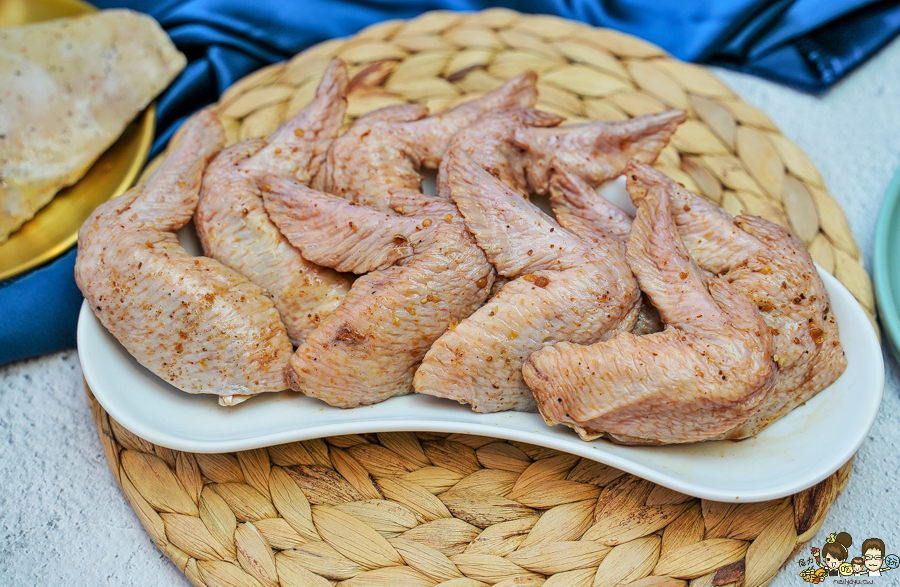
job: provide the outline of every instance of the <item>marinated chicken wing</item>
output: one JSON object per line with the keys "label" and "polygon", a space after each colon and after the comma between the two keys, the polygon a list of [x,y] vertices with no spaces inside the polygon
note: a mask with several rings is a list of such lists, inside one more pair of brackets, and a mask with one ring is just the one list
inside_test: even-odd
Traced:
{"label": "marinated chicken wing", "polygon": [[[460,148],[492,175],[523,195],[547,193],[553,167],[564,167],[594,187],[621,174],[630,159],[652,164],[680,123],[686,119],[684,113],[677,110],[640,117],[621,122],[596,122],[557,127],[563,119],[555,114],[528,108],[517,108],[486,115],[454,136],[448,149]],[[439,195],[447,199],[445,170],[440,169],[438,179]]]}
{"label": "marinated chicken wing", "polygon": [[428,109],[419,103],[387,107],[367,114],[354,121],[348,131],[333,143],[328,152],[326,162],[312,184],[315,189],[327,192],[388,212],[392,211],[391,197],[406,192],[421,193],[421,177],[417,170],[422,166],[436,169],[453,135],[486,113],[509,108],[531,106],[537,99],[536,74],[528,72],[513,79],[486,95],[443,112],[427,117]]}
{"label": "marinated chicken wing", "polygon": [[[631,232],[632,218],[627,213],[607,200],[584,180],[561,165],[553,170],[550,183],[551,206],[560,224],[571,231],[587,239],[608,235],[625,241]],[[636,334],[649,334],[663,330],[664,326],[656,309],[642,293],[640,304],[640,311],[632,331]]]}
{"label": "marinated chicken wing", "polygon": [[597,122],[569,125],[554,129],[535,127],[526,128],[517,135],[518,143],[527,147],[528,161],[526,172],[529,186],[536,193],[547,193],[550,171],[554,167],[565,167],[594,187],[605,181],[620,176],[628,162],[653,163],[680,124],[686,120],[686,114],[678,109],[660,113],[642,116],[619,122]]}
{"label": "marinated chicken wing", "polygon": [[223,146],[224,134],[217,117],[206,111],[195,117],[180,140],[148,182],[98,207],[80,229],[75,279],[99,320],[139,362],[170,384],[186,392],[217,394],[222,405],[231,405],[257,393],[282,390],[288,387],[284,371],[293,349],[273,303],[260,288],[236,272],[206,257],[193,257],[179,245],[175,232],[189,221],[197,205],[202,171],[211,157]]}
{"label": "marinated chicken wing", "polygon": [[671,198],[674,221],[688,251],[701,267],[719,275],[748,297],[761,313],[772,333],[775,346],[775,360],[779,368],[778,381],[748,421],[724,434],[724,438],[737,439],[754,435],[769,424],[810,399],[837,379],[846,367],[846,360],[839,342],[836,322],[830,311],[828,294],[808,252],[799,240],[786,230],[763,219],[752,216],[739,216],[733,219],[725,211],[685,189],[657,170],[644,166],[635,166],[628,171],[636,187],[636,198],[651,189],[665,190]]}
{"label": "marinated chicken wing", "polygon": [[[713,438],[747,421],[772,387],[776,376],[772,336],[755,306],[729,281],[716,277],[708,280],[690,257],[674,226],[667,190],[650,188],[637,200],[638,210],[627,245],[627,258],[642,289],[658,309],[667,327],[663,332],[642,336],[626,333],[590,346],[567,343],[546,347],[530,355],[523,369],[524,378],[534,392],[542,415],[549,424],[565,424],[575,428],[585,440],[605,434],[618,441],[633,444],[658,444],[692,442]],[[635,184],[629,168],[629,188]]]}
{"label": "marinated chicken wing", "polygon": [[624,241],[631,232],[632,219],[628,214],[604,198],[586,181],[563,165],[558,165],[552,171],[549,186],[551,206],[558,221],[562,226],[584,238],[609,235]]}
{"label": "marinated chicken wing", "polygon": [[323,193],[283,178],[270,176],[263,179],[263,194],[266,210],[283,235],[310,261],[338,270],[360,274],[389,267],[414,253],[414,245],[422,246],[422,231],[433,224],[433,220],[426,217],[396,216],[328,194]]}
{"label": "marinated chicken wing", "polygon": [[444,164],[450,195],[466,219],[466,224],[501,276],[514,277],[490,301],[441,337],[429,350],[414,379],[416,391],[471,404],[475,411],[490,412],[505,410],[534,411],[536,401],[521,376],[521,366],[529,354],[547,344],[567,340],[588,343],[604,339],[631,328],[636,317],[639,290],[625,261],[623,242],[599,232],[587,240],[563,228],[534,205],[493,177],[460,149],[451,149]]}
{"label": "marinated chicken wing", "polygon": [[[389,258],[399,239],[403,247],[412,247],[412,254],[389,267],[367,273],[356,280],[342,304],[313,331],[290,359],[290,387],[344,409],[379,402],[392,396],[411,393],[414,372],[432,343],[450,326],[470,314],[486,300],[495,275],[483,252],[475,243],[453,203],[422,195],[405,194],[405,207],[412,216],[386,218],[384,212],[369,207],[318,195],[320,204],[316,206],[316,195],[307,187],[283,179],[266,178],[264,196],[274,218],[286,233],[301,239],[304,224],[323,235],[329,225],[341,233],[314,251],[320,261],[346,262],[349,268],[360,269],[371,259]],[[289,218],[292,206],[303,211],[293,221]],[[308,245],[298,241],[306,254]]]}
{"label": "marinated chicken wing", "polygon": [[[441,338],[428,353],[416,376],[415,387],[420,392],[470,403],[476,411],[534,410],[535,402],[520,373],[525,357],[542,346],[569,339],[589,344],[633,327],[639,311],[639,292],[626,263],[622,244],[603,230],[587,223],[594,218],[589,214],[564,216],[579,236],[564,229],[525,199],[529,192],[546,193],[551,185],[551,170],[559,168],[557,183],[563,183],[571,191],[618,176],[631,156],[652,162],[685,115],[676,111],[620,123],[594,123],[554,128],[562,119],[555,115],[526,107],[488,114],[454,136],[438,175],[439,195],[454,201],[466,219],[466,224],[501,276],[515,278],[496,293],[486,305]],[[582,200],[578,211],[590,207]],[[594,201],[591,210],[602,205]]]}
{"label": "marinated chicken wing", "polygon": [[271,222],[264,208],[258,183],[260,176],[272,174],[307,182],[320,167],[329,144],[336,137],[346,110],[346,69],[342,62],[333,59],[326,71],[313,102],[273,133],[268,142],[258,139],[250,139],[223,150],[210,164],[204,175],[195,223],[205,254],[236,270],[261,287],[272,297],[292,342],[299,345],[320,321],[334,310],[349,290],[350,280],[334,271],[304,259]]}

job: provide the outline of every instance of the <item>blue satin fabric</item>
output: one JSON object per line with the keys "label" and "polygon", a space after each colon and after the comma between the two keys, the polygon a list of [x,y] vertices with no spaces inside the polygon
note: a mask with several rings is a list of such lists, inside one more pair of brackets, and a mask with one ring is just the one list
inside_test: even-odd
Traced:
{"label": "blue satin fabric", "polygon": [[[153,154],[159,153],[185,116],[214,101],[230,84],[264,65],[280,61],[324,39],[351,35],[369,24],[392,18],[409,18],[434,9],[470,11],[497,5],[531,13],[553,14],[638,35],[658,45],[680,59],[713,64],[761,76],[814,94],[823,92],[892,39],[900,29],[900,3],[894,1],[854,0],[531,0],[495,2],[477,0],[231,0],[93,0],[101,8],[125,7],[151,14],[163,25],[190,64],[158,101],[158,129]],[[23,358],[74,346],[77,311],[81,298],[73,279],[74,254],[73,250],[42,268],[0,285],[0,364]]]}
{"label": "blue satin fabric", "polygon": [[234,0],[94,0],[102,8],[125,7],[149,13],[159,20],[191,62],[188,68],[162,98],[159,105],[159,130],[153,153],[158,153],[183,118],[203,105],[214,102],[222,91],[241,77],[265,65],[285,59],[322,40],[351,35],[366,26],[389,18],[408,18],[435,9],[474,11],[491,6],[503,6],[530,13],[553,14],[595,25],[618,29],[648,39],[680,59],[719,65],[769,78],[808,92],[821,93],[889,41],[900,29],[900,2],[853,0],[534,0],[491,2],[480,0]]}

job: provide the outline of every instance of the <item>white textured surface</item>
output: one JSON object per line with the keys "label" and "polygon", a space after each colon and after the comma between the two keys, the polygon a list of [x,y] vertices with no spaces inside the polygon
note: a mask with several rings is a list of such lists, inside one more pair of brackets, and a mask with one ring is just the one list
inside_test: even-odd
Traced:
{"label": "white textured surface", "polygon": [[[81,385],[81,376],[76,353],[71,351],[0,367],[0,576],[4,585],[134,586],[191,585],[176,567],[154,547],[117,487],[104,458]],[[900,160],[900,43],[896,41],[823,98],[815,98],[753,78],[723,71],[721,77],[749,102],[765,110],[788,137],[794,139],[818,165],[833,195],[843,206],[870,268],[875,219],[884,192]],[[811,544],[820,548],[830,532],[847,531],[854,539],[851,556],[859,555],[859,546],[866,537],[883,538],[889,552],[900,553],[900,370],[894,357],[887,357],[887,386],[881,412],[868,440],[857,455],[849,485],[829,512],[825,524]],[[801,585],[797,557],[770,584],[775,587]],[[900,583],[900,569],[893,578],[878,580],[885,585]]]}

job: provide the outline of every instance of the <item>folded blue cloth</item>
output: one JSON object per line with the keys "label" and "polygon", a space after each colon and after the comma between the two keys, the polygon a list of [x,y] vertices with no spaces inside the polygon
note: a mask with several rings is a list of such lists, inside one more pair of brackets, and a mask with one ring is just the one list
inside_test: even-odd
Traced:
{"label": "folded blue cloth", "polygon": [[[504,6],[531,13],[553,14],[599,26],[613,28],[646,38],[680,59],[718,65],[772,79],[808,92],[821,93],[891,40],[900,30],[900,5],[896,1],[850,0],[527,0],[494,3],[477,0],[250,0],[93,0],[101,8],[125,7],[152,14],[163,26],[190,61],[186,69],[158,101],[158,129],[152,155],[158,154],[186,116],[216,99],[230,84],[264,65],[280,61],[322,40],[349,35],[368,25],[390,18],[409,18],[433,9],[477,10],[491,6]],[[23,358],[74,346],[77,311],[81,299],[72,277],[74,251],[40,269],[0,285],[0,364]]]}
{"label": "folded blue cloth", "polygon": [[76,252],[74,248],[54,261],[29,273],[20,279],[0,283],[0,364],[75,346],[77,318],[83,298],[75,283],[73,275]]}

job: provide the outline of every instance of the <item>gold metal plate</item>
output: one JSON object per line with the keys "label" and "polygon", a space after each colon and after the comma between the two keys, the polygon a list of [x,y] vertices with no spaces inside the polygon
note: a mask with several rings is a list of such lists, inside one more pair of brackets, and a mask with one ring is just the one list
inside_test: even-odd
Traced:
{"label": "gold metal plate", "polygon": [[[94,208],[108,199],[124,192],[134,183],[147,159],[155,131],[155,107],[152,103],[137,119],[127,126],[119,139],[105,152],[76,184],[60,191],[55,198],[0,246],[0,279],[5,279],[35,267],[60,254],[76,242],[78,229]],[[95,7],[78,0],[0,0],[0,27],[13,26],[96,11]]]}

